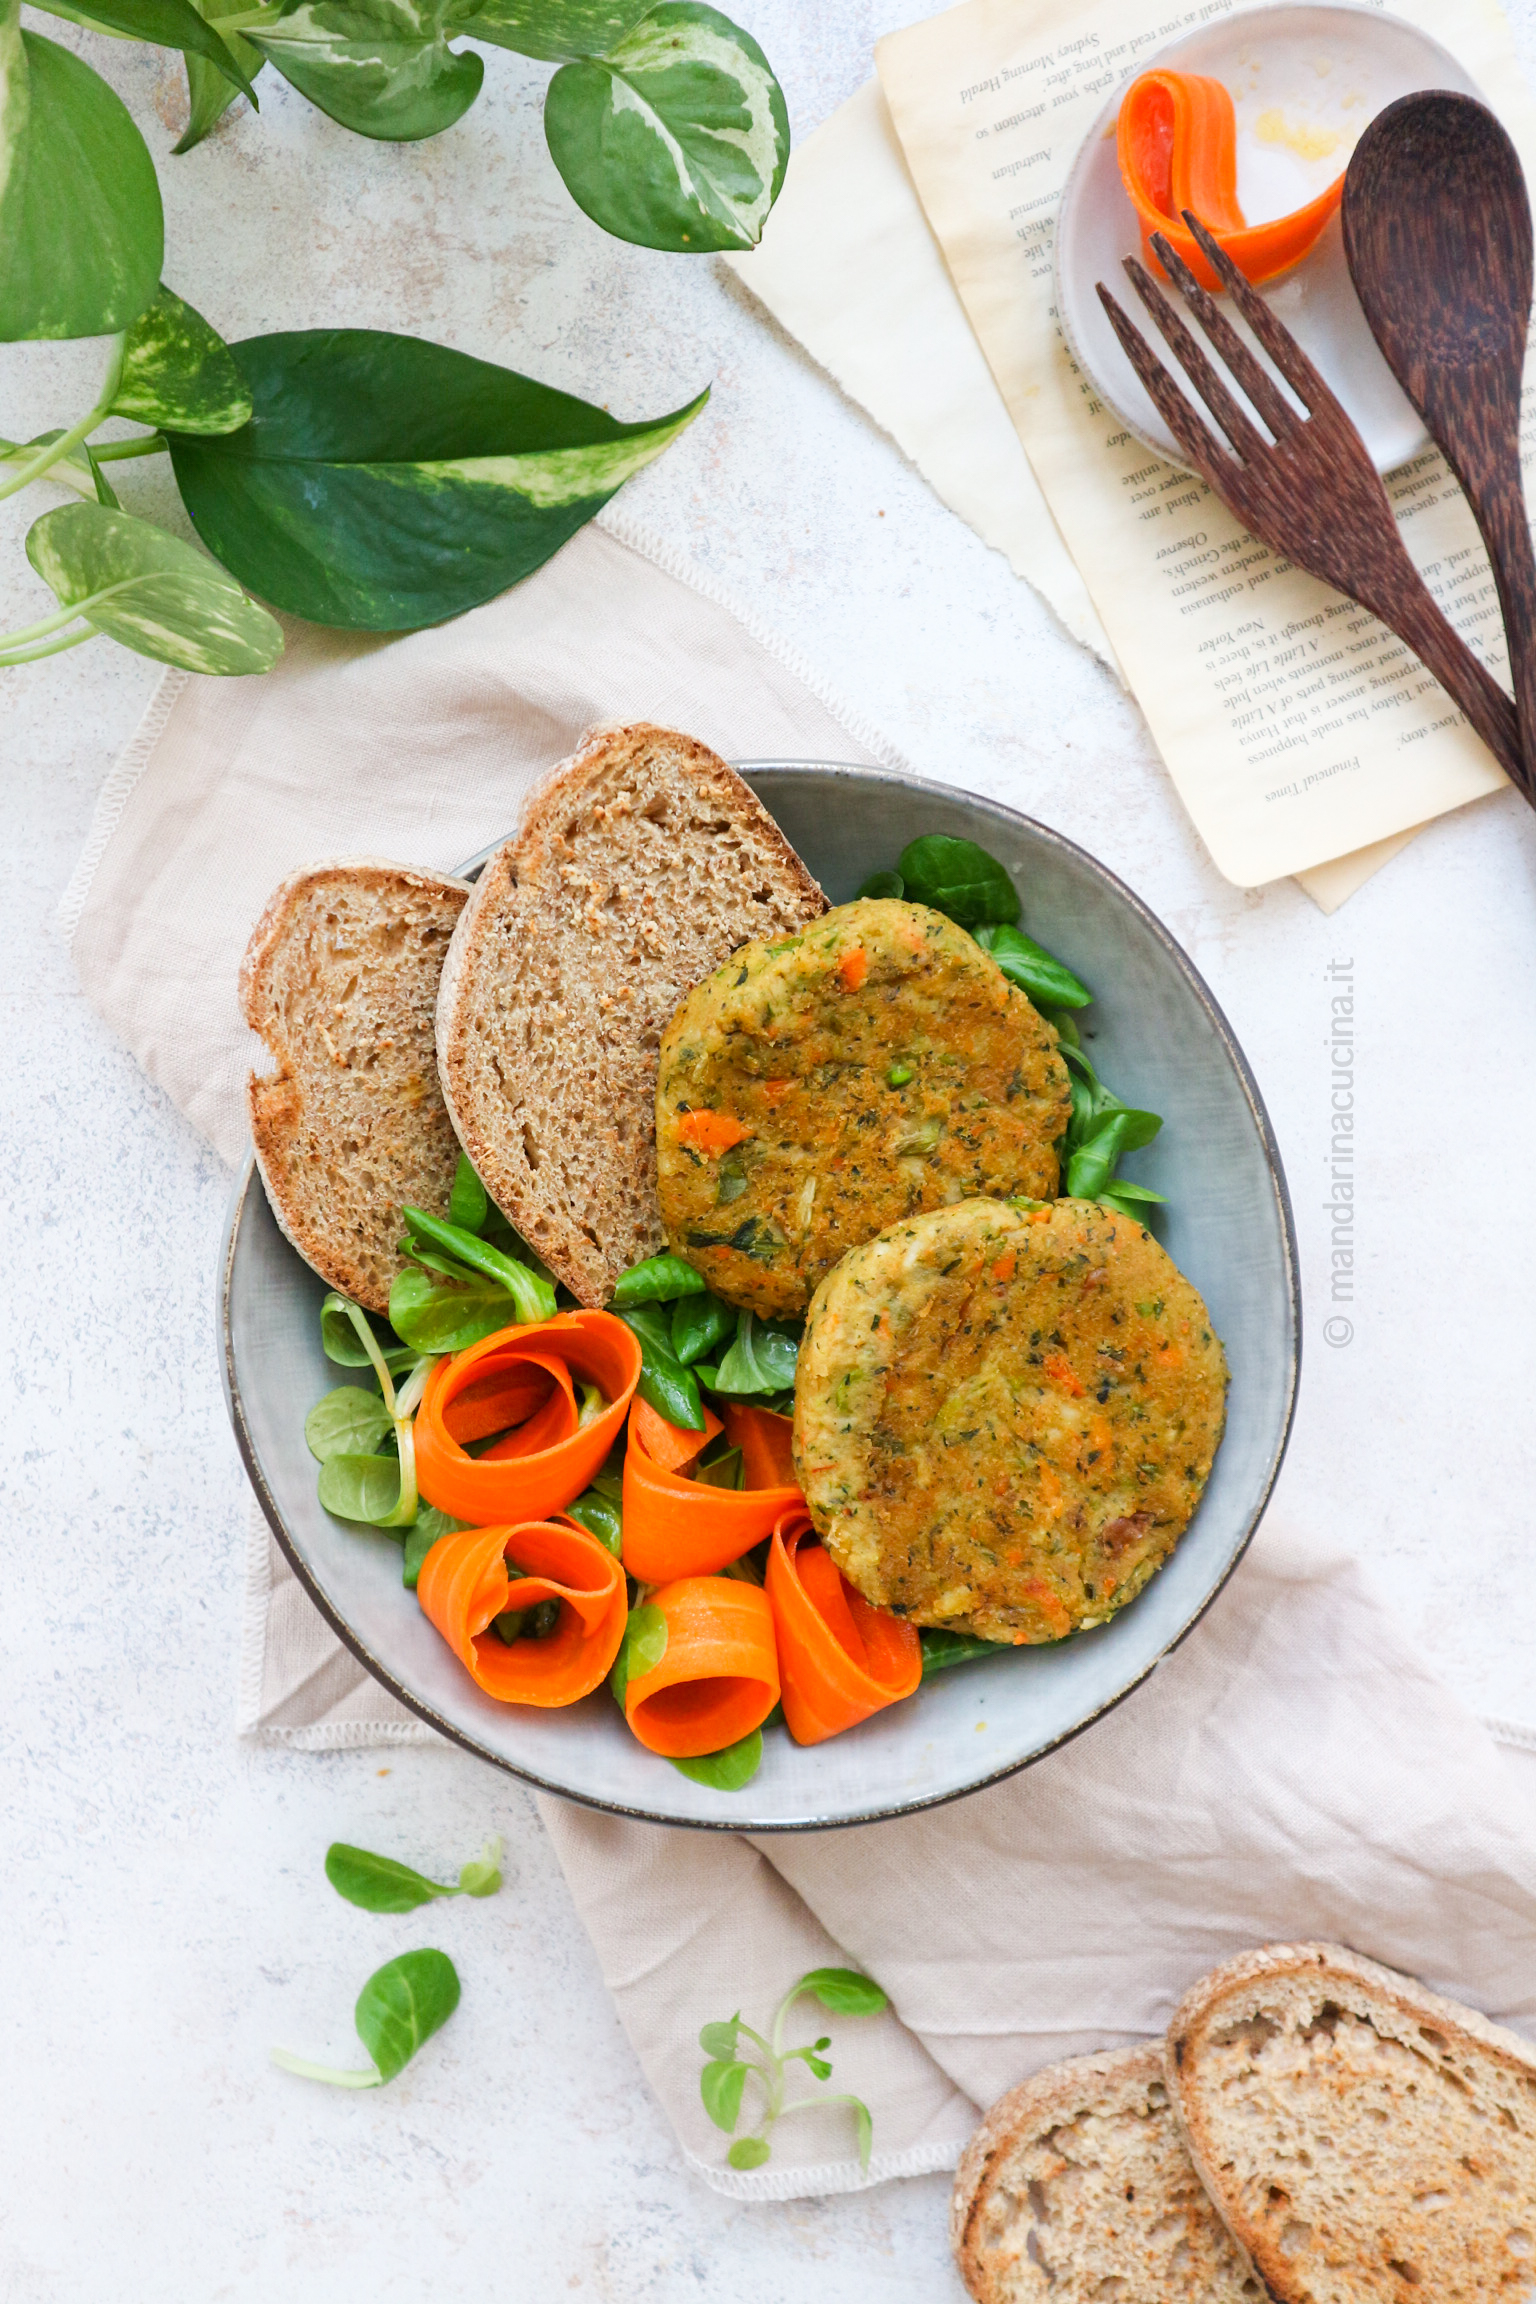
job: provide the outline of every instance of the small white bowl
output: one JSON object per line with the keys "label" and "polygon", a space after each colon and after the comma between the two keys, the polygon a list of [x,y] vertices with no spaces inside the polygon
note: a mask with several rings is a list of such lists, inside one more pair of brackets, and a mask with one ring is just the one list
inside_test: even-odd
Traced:
{"label": "small white bowl", "polygon": [[[1342,170],[1369,121],[1398,97],[1428,86],[1483,96],[1452,55],[1416,27],[1370,7],[1278,5],[1243,10],[1138,58],[1099,115],[1076,158],[1064,194],[1057,235],[1057,306],[1069,349],[1104,401],[1146,446],[1181,466],[1185,461],[1122,351],[1095,291],[1101,280],[1182,381],[1182,375],[1122,268],[1125,257],[1142,255],[1139,221],[1118,169],[1115,128],[1124,89],[1150,68],[1171,67],[1216,78],[1230,89],[1237,115],[1239,200],[1250,223],[1286,214],[1323,192]],[[1266,299],[1318,367],[1355,421],[1379,472],[1405,463],[1427,443],[1423,423],[1398,386],[1375,344],[1350,280],[1337,213],[1314,250],[1296,269],[1264,287]],[[1253,335],[1224,299],[1226,314],[1249,343]]]}

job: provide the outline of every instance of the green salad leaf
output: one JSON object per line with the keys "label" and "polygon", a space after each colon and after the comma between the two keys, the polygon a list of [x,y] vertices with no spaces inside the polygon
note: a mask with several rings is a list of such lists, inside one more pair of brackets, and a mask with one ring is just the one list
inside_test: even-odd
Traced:
{"label": "green salad leaf", "polygon": [[670,1763],[683,1775],[700,1784],[724,1791],[735,1791],[743,1788],[753,1780],[761,1764],[763,1744],[761,1729],[754,1729],[744,1739],[716,1753],[690,1758],[675,1758]]}
{"label": "green salad leaf", "polygon": [[736,1338],[720,1362],[712,1389],[722,1395],[742,1396],[780,1393],[794,1385],[799,1345],[797,1337],[786,1328],[760,1319],[746,1309],[738,1312]]}
{"label": "green salad leaf", "polygon": [[309,1450],[322,1464],[337,1456],[361,1454],[372,1457],[383,1440],[393,1431],[393,1419],[378,1392],[350,1383],[333,1389],[310,1410],[304,1429]]}
{"label": "green salad leaf", "polygon": [[373,2062],[367,2071],[324,2067],[279,2048],[271,2051],[272,2061],[293,2074],[353,2089],[379,2086],[394,2078],[457,2008],[460,1998],[460,1982],[450,1959],[438,1949],[426,1948],[400,1955],[375,1972],[364,1985],[355,2006],[354,2021],[360,2040]]}
{"label": "green salad leaf", "polygon": [[619,1315],[639,1338],[642,1349],[642,1367],[637,1389],[641,1398],[672,1424],[691,1430],[704,1430],[705,1418],[695,1373],[676,1359],[671,1342],[671,1318],[659,1303],[642,1303],[620,1310]]}
{"label": "green salad leaf", "polygon": [[1060,1009],[1079,1009],[1092,1004],[1093,995],[1066,965],[1017,927],[1000,923],[982,926],[975,931],[975,941],[993,957],[1003,974],[1034,1002]]}
{"label": "green salad leaf", "polygon": [[667,1620],[661,1609],[646,1601],[631,1610],[608,1684],[616,1701],[623,1708],[628,1684],[632,1678],[641,1678],[657,1667],[665,1656],[668,1641]]}
{"label": "green salad leaf", "polygon": [[676,1255],[668,1252],[647,1259],[621,1275],[613,1290],[611,1306],[616,1310],[708,1293],[708,1283],[694,1267]]}
{"label": "green salad leaf", "polygon": [[989,924],[1016,924],[1021,908],[1019,895],[1004,867],[977,843],[950,835],[928,834],[913,840],[902,852],[898,865],[907,900],[942,912],[963,926],[972,929]]}
{"label": "green salad leaf", "polygon": [[349,1902],[372,1913],[397,1914],[416,1909],[428,1902],[462,1895],[483,1898],[495,1893],[503,1883],[500,1868],[502,1844],[498,1837],[487,1838],[479,1858],[465,1863],[455,1884],[437,1883],[396,1860],[344,1843],[333,1843],[327,1851],[324,1867],[328,1882]]}

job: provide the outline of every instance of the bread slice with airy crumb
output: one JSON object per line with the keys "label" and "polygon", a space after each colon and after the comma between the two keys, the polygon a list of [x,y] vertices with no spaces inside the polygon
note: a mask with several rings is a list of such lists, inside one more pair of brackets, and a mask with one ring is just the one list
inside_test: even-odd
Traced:
{"label": "bread slice with airy crumb", "polygon": [[377,1312],[386,1311],[392,1279],[400,1268],[401,1206],[408,1202],[445,1215],[460,1151],[438,1084],[434,1042],[435,1006],[444,957],[470,890],[465,881],[372,858],[321,864],[291,875],[274,893],[251,937],[240,973],[241,1012],[276,1061],[276,1072],[250,1075],[247,1100],[257,1161],[276,1218],[294,1247],[330,1285]]}
{"label": "bread slice with airy crumb", "polygon": [[1279,2304],[1521,2304],[1536,2295],[1536,2046],[1391,1970],[1331,1944],[1279,1944],[1228,1962],[1194,1986],[1174,2015],[1166,2045],[1168,2085],[1194,2161],[1225,2220]]}
{"label": "bread slice with airy crumb", "polygon": [[440,1077],[453,1122],[493,1199],[581,1304],[602,1305],[625,1268],[665,1246],[657,1203],[654,1105],[660,1036],[686,993],[741,944],[792,930],[826,909],[822,892],[746,784],[704,744],[671,730],[641,723],[595,731],[532,797],[519,833],[490,859],[458,923],[443,974],[436,1020]]}
{"label": "bread slice with airy crumb", "polygon": [[1045,2069],[998,2100],[972,2139],[960,2163],[951,2205],[951,2239],[961,2276],[978,2304],[1104,2304],[1261,2304],[1262,2289],[1213,2208],[1187,2155],[1170,2105],[1159,2045],[1076,2058]]}

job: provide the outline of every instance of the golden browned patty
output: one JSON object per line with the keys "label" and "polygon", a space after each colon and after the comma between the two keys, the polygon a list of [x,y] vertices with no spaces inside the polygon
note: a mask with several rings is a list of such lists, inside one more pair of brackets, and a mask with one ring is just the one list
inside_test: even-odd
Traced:
{"label": "golden browned patty", "polygon": [[865,900],[835,909],[795,936],[745,946],[687,996],[662,1038],[656,1103],[659,1199],[667,1237],[724,1298],[769,1317],[799,1314],[840,1256],[904,1216],[981,1194],[1046,1198],[1059,1181],[1056,1145],[1070,1116],[1070,1091],[1055,1032],[967,933],[936,912],[899,901]]}
{"label": "golden browned patty", "polygon": [[1143,1226],[1095,1203],[1067,1199],[1031,1212],[974,1199],[900,1223],[846,1256],[816,1293],[799,1356],[794,1430],[795,1462],[814,1522],[838,1566],[868,1599],[914,1621],[1017,1644],[1049,1641],[1101,1622],[1140,1592],[1182,1535],[1202,1494],[1224,1426],[1226,1359],[1200,1295]]}

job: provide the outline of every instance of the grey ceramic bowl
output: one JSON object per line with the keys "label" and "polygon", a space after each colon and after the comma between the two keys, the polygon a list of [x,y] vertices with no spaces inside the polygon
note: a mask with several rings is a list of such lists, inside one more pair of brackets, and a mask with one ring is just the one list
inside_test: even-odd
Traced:
{"label": "grey ceramic bowl", "polygon": [[1228,1352],[1232,1374],[1228,1428],[1199,1512],[1171,1559],[1137,1600],[1106,1626],[1052,1649],[1022,1649],[938,1675],[911,1700],[821,1746],[801,1750],[780,1730],[769,1735],[759,1776],[736,1795],[696,1785],[625,1733],[606,1690],[559,1713],[500,1706],[476,1689],[401,1585],[398,1541],[338,1524],[321,1510],[302,1426],[308,1409],[339,1377],[320,1349],[317,1312],[324,1286],[283,1239],[249,1167],[234,1194],[222,1267],[221,1311],[227,1396],[238,1442],[267,1517],[294,1570],[334,1630],[384,1686],[449,1738],[529,1781],[589,1804],[661,1822],[754,1831],[816,1828],[889,1817],[955,1798],[1023,1767],[1083,1729],[1136,1688],[1194,1624],[1240,1559],[1264,1510],[1289,1435],[1300,1354],[1296,1255],[1286,1186],[1261,1097],[1223,1016],[1189,960],[1135,895],[1072,842],[993,802],[871,769],[749,762],[743,772],[835,902],[924,831],[972,837],[1003,860],[1022,891],[1027,928],[1095,987],[1093,1058],[1122,1097],[1165,1114],[1162,1136],[1134,1161],[1134,1174],[1170,1197],[1156,1227],[1175,1260],[1203,1292]]}

